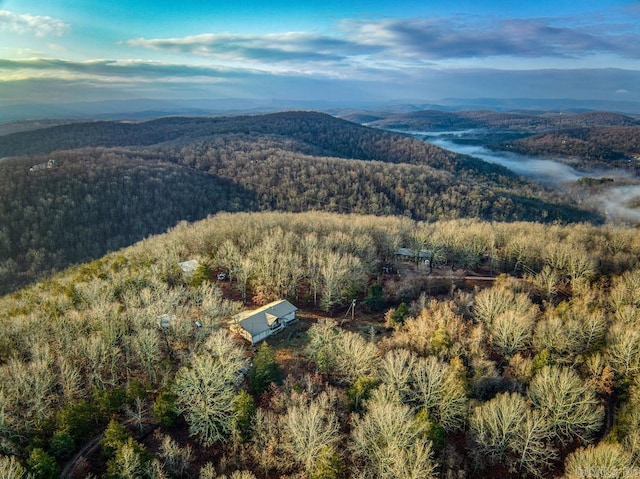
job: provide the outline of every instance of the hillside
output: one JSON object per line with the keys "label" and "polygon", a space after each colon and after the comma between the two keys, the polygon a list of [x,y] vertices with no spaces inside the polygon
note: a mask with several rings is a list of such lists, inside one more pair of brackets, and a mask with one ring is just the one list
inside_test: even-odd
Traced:
{"label": "hillside", "polygon": [[545,156],[559,156],[579,159],[585,164],[596,166],[624,165],[631,162],[635,166],[637,175],[639,171],[637,161],[633,163],[634,159],[640,158],[640,126],[598,126],[590,128],[569,128],[559,131],[535,135],[501,144],[494,145],[495,148],[506,149],[523,154]]}
{"label": "hillside", "polygon": [[[134,477],[224,477],[245,470],[243,477],[405,478],[490,477],[518,478],[555,477],[576,478],[605,460],[613,470],[632,470],[637,465],[640,395],[640,289],[640,239],[635,229],[534,223],[491,223],[474,220],[416,222],[409,219],[310,212],[221,214],[191,225],[184,225],[0,299],[0,476],[10,470],[57,476],[62,469],[70,478],[119,476],[120,471],[135,471]],[[245,307],[238,301],[244,296],[250,309],[274,299],[287,298],[299,308],[298,321],[256,348],[227,330],[227,318]],[[429,265],[394,253],[400,248],[429,251]],[[200,265],[191,277],[181,270],[178,262],[196,259]],[[219,272],[230,273],[230,280],[214,282]],[[354,319],[344,313],[355,298]]]}
{"label": "hillside", "polygon": [[[280,210],[287,211],[321,210],[386,215],[401,215],[424,220],[464,217],[474,217],[494,220],[577,221],[601,222],[601,216],[581,209],[502,167],[459,155],[407,137],[353,124],[322,114],[298,112],[260,116],[217,118],[168,118],[139,123],[119,122],[96,122],[62,125],[0,136],[0,156],[11,156],[0,164],[0,292],[6,292],[74,263],[86,261],[171,227],[181,220],[195,220],[220,211]],[[29,172],[30,167],[55,159],[56,168]]]}
{"label": "hillside", "polygon": [[[424,131],[439,131],[473,129],[498,129],[531,132],[576,128],[596,127],[629,126],[640,126],[640,120],[632,116],[611,112],[586,112],[578,113],[556,112],[532,112],[528,111],[512,112],[504,112],[485,110],[473,110],[450,112],[435,110],[420,111],[396,114],[386,114],[378,113],[367,122],[369,126],[385,129],[414,129]],[[354,119],[367,118],[363,112],[358,115],[350,114]]]}

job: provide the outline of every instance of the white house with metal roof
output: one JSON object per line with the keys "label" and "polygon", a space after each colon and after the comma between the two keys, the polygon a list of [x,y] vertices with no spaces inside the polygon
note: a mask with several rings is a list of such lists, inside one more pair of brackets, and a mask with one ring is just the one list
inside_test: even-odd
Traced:
{"label": "white house with metal roof", "polygon": [[278,300],[270,303],[258,309],[246,311],[237,314],[233,319],[232,329],[254,344],[284,329],[287,325],[296,320],[296,313],[299,309],[286,300]]}

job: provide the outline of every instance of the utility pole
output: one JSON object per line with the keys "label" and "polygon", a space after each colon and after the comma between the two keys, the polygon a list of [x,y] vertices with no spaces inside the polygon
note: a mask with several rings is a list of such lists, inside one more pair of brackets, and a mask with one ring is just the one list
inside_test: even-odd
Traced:
{"label": "utility pole", "polygon": [[[346,313],[345,314],[345,319],[348,315],[350,311],[351,313],[351,320],[354,321],[355,317],[355,313],[356,299],[353,299]],[[341,322],[341,326],[344,321],[344,318]]]}
{"label": "utility pole", "polygon": [[351,311],[351,320],[353,321],[355,318],[355,313],[356,299],[353,299],[350,306],[345,315],[345,318]]}

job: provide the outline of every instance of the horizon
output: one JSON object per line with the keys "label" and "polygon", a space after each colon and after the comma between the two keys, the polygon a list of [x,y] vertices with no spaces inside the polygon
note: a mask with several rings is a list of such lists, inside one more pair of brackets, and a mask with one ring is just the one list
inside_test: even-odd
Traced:
{"label": "horizon", "polygon": [[67,1],[53,0],[45,5],[35,0],[0,0],[0,104],[0,108],[18,105],[48,105],[157,98],[179,101],[243,99],[256,102],[267,101],[350,103],[420,102],[437,104],[445,99],[521,99],[624,103],[640,103],[640,5],[633,1],[541,2],[535,5],[514,5],[504,1],[456,2],[455,7],[448,2],[362,2],[312,1],[299,3],[247,1],[230,7],[221,2],[187,1],[178,5],[167,1],[132,0],[125,4],[87,4],[79,0]]}

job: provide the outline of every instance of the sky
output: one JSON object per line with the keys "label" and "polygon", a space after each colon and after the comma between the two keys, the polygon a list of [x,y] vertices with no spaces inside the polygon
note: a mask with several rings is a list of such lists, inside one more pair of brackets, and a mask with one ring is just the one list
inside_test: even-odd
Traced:
{"label": "sky", "polygon": [[502,98],[578,99],[640,102],[640,0],[539,0],[535,2],[516,0],[365,0],[181,0],[0,0],[0,106],[27,103],[61,103],[109,100],[152,99],[270,99],[336,102],[387,101],[414,101],[435,102],[447,98]]}

